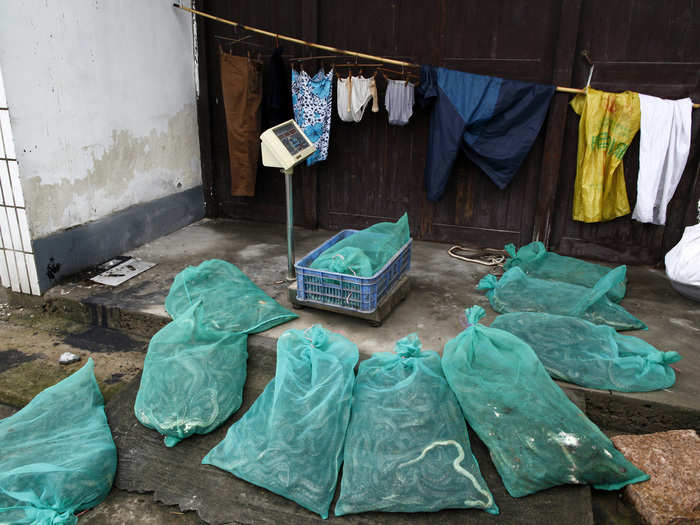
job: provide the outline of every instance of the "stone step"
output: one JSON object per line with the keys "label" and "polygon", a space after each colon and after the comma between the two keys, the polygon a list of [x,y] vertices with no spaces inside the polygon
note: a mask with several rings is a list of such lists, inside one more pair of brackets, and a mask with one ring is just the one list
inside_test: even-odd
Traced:
{"label": "stone step", "polygon": [[[274,340],[252,339],[249,345],[248,373],[242,407],[220,427],[209,434],[191,436],[171,448],[164,447],[162,435],[139,424],[134,415],[133,406],[139,382],[135,379],[107,405],[107,413],[119,454],[120,462],[115,484],[119,489],[137,492],[153,492],[154,500],[169,505],[176,505],[183,511],[196,511],[200,518],[210,524],[240,523],[271,524],[345,524],[349,525],[482,524],[497,522],[510,524],[565,523],[572,525],[594,524],[590,487],[569,485],[552,488],[523,498],[512,498],[506,491],[485,447],[475,434],[470,433],[472,449],[484,477],[501,511],[500,516],[492,516],[480,510],[448,510],[435,513],[365,513],[340,517],[331,516],[324,520],[293,502],[211,466],[200,464],[204,455],[223,439],[230,425],[244,414],[274,375],[276,358]],[[572,399],[583,408],[583,396],[573,391]]]}
{"label": "stone step", "polygon": [[[85,325],[89,325],[120,332],[137,339],[149,338],[169,322],[170,318],[162,305],[153,305],[156,294],[164,302],[165,292],[144,291],[142,295],[132,289],[129,293],[109,291],[97,293],[80,285],[73,284],[68,289],[71,293],[62,294],[60,285],[42,298],[9,292],[8,301],[12,306],[28,308]],[[629,433],[657,432],[674,429],[691,428],[700,431],[700,404],[692,392],[698,389],[697,382],[693,382],[692,378],[679,375],[678,380],[697,384],[688,388],[682,387],[678,393],[675,387],[665,392],[661,391],[646,393],[624,393],[590,389],[563,382],[557,382],[563,387],[581,391],[585,397],[587,406],[587,415],[599,426]],[[360,346],[361,357],[366,357],[370,354]],[[271,337],[263,334],[254,337]],[[152,287],[163,288],[152,283]]]}

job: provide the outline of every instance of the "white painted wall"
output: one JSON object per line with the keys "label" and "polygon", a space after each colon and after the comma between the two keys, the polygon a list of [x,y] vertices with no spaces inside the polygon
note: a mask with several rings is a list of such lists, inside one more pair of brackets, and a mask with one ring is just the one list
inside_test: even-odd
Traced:
{"label": "white painted wall", "polygon": [[1,0],[0,5],[0,59],[30,230],[33,239],[108,215],[119,210],[202,184],[197,125],[192,26],[191,15],[172,7],[172,0]]}
{"label": "white painted wall", "polygon": [[0,286],[11,289],[16,292],[39,294],[40,290],[35,260],[29,231],[23,194],[18,174],[15,147],[10,121],[1,69],[0,72]]}

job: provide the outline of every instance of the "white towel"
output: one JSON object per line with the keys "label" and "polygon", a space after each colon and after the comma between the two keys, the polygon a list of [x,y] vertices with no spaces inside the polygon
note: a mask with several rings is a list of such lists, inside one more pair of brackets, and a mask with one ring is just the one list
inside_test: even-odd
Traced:
{"label": "white towel", "polygon": [[667,206],[673,195],[684,170],[690,149],[692,109],[692,100],[688,98],[677,100],[668,100],[639,94],[641,115],[640,134],[639,171],[637,186],[637,199],[632,218],[638,221],[661,225],[665,224]]}

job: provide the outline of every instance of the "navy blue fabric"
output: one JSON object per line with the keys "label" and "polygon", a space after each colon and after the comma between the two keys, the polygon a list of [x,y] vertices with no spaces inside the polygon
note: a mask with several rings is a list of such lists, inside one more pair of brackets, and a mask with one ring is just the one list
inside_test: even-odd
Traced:
{"label": "navy blue fabric", "polygon": [[499,188],[504,189],[513,178],[536,139],[547,113],[550,100],[556,88],[552,86],[490,77],[428,66],[421,66],[421,83],[417,89],[418,101],[423,106],[434,101],[430,125],[425,174],[425,183],[429,201],[438,201],[443,195],[460,147],[470,159],[484,171]]}

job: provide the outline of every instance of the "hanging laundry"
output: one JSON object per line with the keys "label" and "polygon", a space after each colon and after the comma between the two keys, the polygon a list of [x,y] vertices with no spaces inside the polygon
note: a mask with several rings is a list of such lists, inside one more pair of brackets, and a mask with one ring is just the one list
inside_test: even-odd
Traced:
{"label": "hanging laundry", "polygon": [[637,93],[627,91],[623,93],[609,93],[587,88],[587,94],[579,94],[570,103],[575,112],[580,115],[576,178],[574,187],[573,220],[589,223],[605,221],[631,213],[624,180],[623,156],[639,129],[640,119],[639,98]]}
{"label": "hanging laundry", "polygon": [[353,113],[360,116],[356,121],[360,121],[370,100],[373,100],[372,111],[377,113],[379,110],[377,99],[376,80],[372,77],[368,78],[360,76],[352,78],[352,97],[351,102]]}
{"label": "hanging laundry", "polygon": [[379,112],[379,97],[375,77],[373,76],[370,82],[370,92],[372,96],[373,101],[371,111],[375,113]]}
{"label": "hanging laundry", "polygon": [[349,77],[344,79],[339,77],[337,84],[337,104],[338,114],[341,120],[345,122],[360,122],[364,114],[364,112],[370,100],[373,100],[372,111],[378,113],[378,96],[376,88],[376,82],[373,77],[367,78],[360,76]]}
{"label": "hanging laundry", "polygon": [[387,79],[388,83],[385,98],[385,106],[389,115],[388,120],[389,124],[399,126],[407,124],[413,112],[414,96],[414,84],[407,81]]}
{"label": "hanging laundry", "polygon": [[259,140],[261,119],[260,110],[262,95],[262,63],[247,57],[236,56],[221,52],[220,57],[220,64],[222,91],[226,120],[232,196],[254,196],[257,169],[260,151]]}
{"label": "hanging laundry", "polygon": [[637,185],[637,200],[632,216],[637,221],[661,225],[665,224],[667,206],[673,195],[683,173],[690,150],[692,111],[692,100],[688,98],[677,100],[668,100],[640,94],[639,101],[641,114],[639,164],[639,171]]}
{"label": "hanging laundry", "polygon": [[290,71],[288,66],[283,57],[284,47],[276,47],[272,53],[265,69],[263,83],[262,108],[262,130],[270,129],[269,128],[293,118],[291,94],[289,89],[290,79]]}
{"label": "hanging laundry", "polygon": [[421,69],[421,80],[417,89],[419,100],[423,106],[435,99],[431,117],[425,175],[425,181],[428,200],[437,201],[443,196],[454,162],[461,146],[467,156],[485,172],[499,188],[504,189],[513,178],[536,139],[547,112],[555,87],[544,85],[472,74],[424,65]]}
{"label": "hanging laundry", "polygon": [[353,113],[351,104],[352,96],[352,77],[348,76],[347,78],[338,77],[337,82],[336,96],[337,102],[337,109],[339,117],[343,122],[357,122]]}
{"label": "hanging laundry", "polygon": [[295,120],[309,139],[317,149],[306,161],[308,166],[327,158],[332,114],[332,88],[333,68],[326,74],[322,68],[312,78],[304,71],[298,72],[292,69],[292,79],[291,83],[292,99]]}

